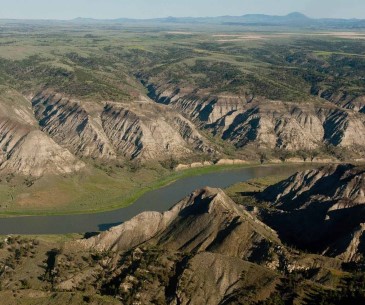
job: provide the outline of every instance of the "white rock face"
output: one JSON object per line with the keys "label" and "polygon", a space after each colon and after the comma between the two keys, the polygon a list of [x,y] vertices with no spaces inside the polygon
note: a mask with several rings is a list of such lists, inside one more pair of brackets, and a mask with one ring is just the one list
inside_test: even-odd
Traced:
{"label": "white rock face", "polygon": [[1,152],[0,165],[0,170],[4,173],[8,173],[39,177],[45,174],[69,174],[79,170],[85,166],[83,163],[76,158],[66,149],[60,146],[52,140],[49,136],[38,129],[37,122],[34,118],[29,102],[23,97],[10,91],[7,95],[3,96],[0,105],[0,148]]}
{"label": "white rock face", "polygon": [[78,156],[106,159],[116,159],[116,154],[115,149],[111,144],[103,129],[100,114],[103,110],[103,106],[96,103],[90,107],[86,107],[79,102],[68,99],[59,94],[55,94],[51,92],[44,92],[33,98],[32,103],[35,115],[43,131],[47,133],[59,144],[69,149],[74,154]]}
{"label": "white rock face", "polygon": [[163,106],[152,103],[148,103],[140,104],[136,103],[132,105],[120,104],[114,103],[106,106],[102,116],[103,124],[106,133],[119,153],[129,157],[139,157],[146,160],[167,158],[167,156],[182,157],[192,154],[196,151],[205,152],[211,150],[208,143],[199,133],[190,122],[179,115]]}
{"label": "white rock face", "polygon": [[[105,161],[139,159],[143,161],[156,160],[185,160],[198,154],[218,158],[224,149],[219,141],[214,144],[208,133],[240,149],[252,143],[256,148],[271,149],[279,148],[293,151],[315,149],[325,144],[349,148],[355,152],[365,150],[365,116],[359,108],[338,106],[326,101],[294,103],[268,100],[251,96],[226,94],[214,95],[204,91],[193,92],[187,88],[175,88],[168,84],[156,88],[156,99],[168,105],[161,105],[143,96],[132,101],[81,101],[47,90],[34,96],[31,103],[15,92],[8,92],[0,99],[0,167],[4,169],[19,171],[23,174],[33,172],[48,172],[67,173],[79,169],[81,163],[76,162],[76,158],[88,158]],[[25,158],[25,149],[18,153],[15,151],[36,138],[44,145],[52,145],[47,153],[45,148],[42,154],[62,152],[56,162],[54,171],[47,166],[47,170],[39,169],[31,171],[31,166],[41,166],[31,158]],[[39,135],[24,139],[34,130],[40,130],[53,141],[42,141]],[[10,156],[18,156],[17,165],[11,165]],[[67,151],[74,156],[73,160],[65,155]],[[61,159],[65,162],[64,169],[60,170]],[[24,162],[30,162],[28,167]]]}
{"label": "white rock face", "polygon": [[145,160],[158,160],[173,157],[177,158],[184,157],[195,152],[206,152],[211,150],[207,140],[202,137],[190,121],[168,108],[157,104],[145,98],[141,98],[142,101],[124,102],[91,103],[84,101],[75,101],[51,92],[42,92],[33,98],[32,102],[36,117],[43,131],[47,133],[60,145],[67,148],[74,154],[81,157],[89,157],[108,160],[123,157],[132,159],[137,158]]}
{"label": "white rock face", "polygon": [[111,102],[79,101],[54,92],[49,89],[34,96],[31,102],[16,92],[9,91],[0,98],[0,170],[15,174],[30,175],[38,177],[45,174],[65,174],[80,170],[84,165],[78,158],[89,158],[110,161],[117,159],[121,160],[138,158],[144,161],[151,160],[160,160],[185,158],[200,153],[208,154],[214,151],[210,142],[201,135],[193,123],[168,107],[156,104],[144,96],[133,102]]}
{"label": "white rock face", "polygon": [[278,101],[273,101],[258,97],[229,95],[227,94],[213,95],[208,92],[197,92],[190,88],[175,88],[170,85],[157,85],[149,84],[157,101],[167,103],[170,107],[175,109],[194,122],[197,126],[210,129],[214,135],[218,135],[224,140],[233,144],[238,148],[244,147],[252,142],[263,148],[282,148],[293,151],[303,149],[314,149],[325,143],[345,147],[365,147],[365,119],[363,98],[359,98],[348,104],[335,103],[324,100],[320,102],[305,102],[293,103]]}
{"label": "white rock face", "polygon": [[69,174],[78,171],[84,167],[84,164],[76,159],[70,152],[58,145],[44,133],[35,129],[18,142],[16,147],[9,152],[8,156],[8,160],[1,164],[0,169],[10,173],[17,173],[28,176],[40,177],[44,174]]}

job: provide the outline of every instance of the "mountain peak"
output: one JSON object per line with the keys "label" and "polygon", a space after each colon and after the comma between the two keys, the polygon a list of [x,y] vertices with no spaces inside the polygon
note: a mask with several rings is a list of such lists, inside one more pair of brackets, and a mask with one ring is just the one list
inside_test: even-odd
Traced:
{"label": "mountain peak", "polygon": [[152,242],[171,250],[179,250],[199,252],[210,251],[231,256],[244,257],[249,257],[251,252],[256,245],[264,241],[268,244],[281,245],[276,233],[235,203],[221,190],[207,187],[196,191],[178,203],[171,209],[165,213],[151,212],[145,212],[122,224],[94,237],[77,242],[81,247],[96,249],[100,251],[110,250],[117,251],[126,251],[136,246]]}
{"label": "mountain peak", "polygon": [[304,19],[306,20],[311,19],[302,13],[298,12],[291,12],[293,13],[289,13],[286,17],[292,18],[295,19]]}

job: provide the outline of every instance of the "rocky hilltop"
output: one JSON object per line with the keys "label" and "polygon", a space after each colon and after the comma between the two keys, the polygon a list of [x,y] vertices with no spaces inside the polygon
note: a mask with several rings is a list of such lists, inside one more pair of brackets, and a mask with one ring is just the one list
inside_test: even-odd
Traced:
{"label": "rocky hilltop", "polygon": [[[260,299],[275,285],[276,277],[272,270],[287,268],[289,256],[288,252],[277,237],[275,232],[252,216],[242,208],[236,205],[222,190],[207,188],[196,191],[165,213],[145,212],[125,223],[95,237],[69,244],[66,248],[74,248],[97,251],[101,253],[124,253],[122,261],[112,260],[108,268],[110,273],[101,286],[108,287],[117,285],[113,294],[117,293],[123,302],[128,302],[128,298],[148,304],[158,300],[161,304],[219,304],[224,300],[230,300],[227,304],[234,304],[237,300],[247,298],[243,289],[253,285],[252,298]],[[59,289],[73,290],[83,283],[87,274],[70,274],[58,284]],[[145,282],[138,274],[142,272],[152,276],[151,280]],[[99,271],[94,270],[94,277]],[[261,287],[254,283],[262,283]]]}
{"label": "rocky hilltop", "polygon": [[273,266],[279,265],[279,254],[274,256],[274,252],[279,252],[283,255],[283,248],[274,231],[253,217],[241,207],[235,204],[222,190],[207,188],[195,192],[174,206],[171,210],[164,213],[152,212],[145,212],[127,222],[93,238],[79,242],[83,246],[101,251],[125,251],[147,242],[159,246],[177,251],[195,253],[207,251],[237,257],[248,260],[263,259],[270,251],[272,260],[266,261]]}
{"label": "rocky hilltop", "polygon": [[[260,213],[251,213],[242,205],[237,205],[221,189],[205,188],[194,192],[165,213],[145,212],[122,224],[102,233],[87,238],[60,243],[28,241],[9,237],[1,243],[0,255],[5,261],[1,274],[2,286],[1,296],[9,291],[17,291],[19,285],[28,285],[22,291],[22,299],[32,304],[36,301],[53,299],[57,305],[66,297],[75,302],[81,297],[85,304],[91,300],[96,304],[110,304],[114,301],[124,304],[248,304],[252,305],[275,304],[280,299],[301,304],[316,304],[320,298],[331,298],[335,289],[341,289],[342,297],[356,297],[347,290],[349,283],[342,288],[335,286],[342,281],[359,281],[352,273],[351,261],[360,269],[363,261],[363,241],[364,169],[349,164],[298,173],[284,181],[270,187],[258,195],[258,199],[267,203],[257,202]],[[294,250],[293,245],[297,249],[303,247],[306,251]],[[8,299],[12,302],[15,297],[11,295]],[[40,293],[46,289],[53,291]],[[290,236],[284,234],[291,231]],[[27,275],[29,280],[23,281]]]}
{"label": "rocky hilltop", "polygon": [[340,257],[348,261],[362,259],[365,253],[363,244],[365,216],[365,168],[351,165],[340,165],[336,166],[329,166],[314,170],[298,173],[286,180],[265,190],[259,197],[262,200],[269,202],[270,206],[274,207],[275,211],[267,211],[263,212],[263,218],[266,223],[278,231],[281,238],[300,247],[332,256]]}

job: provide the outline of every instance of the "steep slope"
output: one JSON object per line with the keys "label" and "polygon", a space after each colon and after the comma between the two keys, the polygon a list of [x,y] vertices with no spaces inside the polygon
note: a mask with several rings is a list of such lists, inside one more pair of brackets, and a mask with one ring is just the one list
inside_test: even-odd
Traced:
{"label": "steep slope", "polygon": [[317,102],[303,102],[297,103],[268,100],[262,97],[256,97],[252,95],[213,94],[207,89],[201,90],[189,88],[181,88],[170,85],[157,85],[141,80],[149,90],[151,98],[160,103],[169,105],[197,124],[201,128],[209,129],[213,134],[231,143],[238,148],[243,148],[252,142],[263,148],[281,148],[293,151],[303,149],[316,149],[325,143],[348,148],[365,146],[365,116],[360,112],[352,107],[342,108],[324,100]]}
{"label": "steep slope", "polygon": [[274,200],[277,206],[283,209],[291,210],[308,206],[308,199],[312,198],[321,199],[330,198],[331,200],[348,202],[347,206],[352,207],[358,204],[365,204],[365,198],[364,192],[365,184],[365,168],[361,166],[357,167],[346,163],[345,165],[329,166],[314,170],[298,173],[284,181],[265,190],[263,196],[271,201]]}
{"label": "steep slope", "polygon": [[19,174],[39,177],[45,174],[67,174],[81,169],[85,165],[76,159],[69,151],[61,147],[57,144],[45,134],[37,129],[37,125],[32,113],[30,105],[24,97],[14,92],[9,91],[2,95],[2,101],[0,105],[0,146],[1,150],[0,161],[0,168],[3,173]]}
{"label": "steep slope", "polygon": [[116,154],[102,128],[100,118],[98,114],[102,111],[103,107],[95,102],[89,112],[85,108],[85,104],[81,106],[80,102],[73,101],[64,97],[60,94],[56,94],[51,92],[43,92],[32,98],[32,104],[36,117],[43,131],[47,132],[55,141],[64,147],[66,147],[73,153],[78,156],[87,157],[111,159],[115,158]]}
{"label": "steep slope", "polygon": [[57,145],[55,142],[40,131],[36,130],[30,132],[16,144],[16,145],[7,155],[7,160],[1,165],[1,169],[9,173],[16,173],[31,176],[39,177],[45,174],[70,174],[83,168],[84,164],[76,159],[70,152]]}
{"label": "steep slope", "polygon": [[[277,285],[279,276],[271,270],[289,270],[291,263],[290,253],[280,242],[275,232],[237,205],[219,189],[206,188],[194,192],[165,213],[145,212],[132,219],[97,236],[67,244],[64,249],[66,253],[73,249],[83,249],[83,251],[96,251],[101,254],[106,252],[111,259],[106,260],[104,269],[95,268],[76,273],[62,269],[57,282],[57,289],[69,291],[82,287],[86,282],[99,288],[104,294],[118,296],[123,303],[140,302],[147,304],[233,304],[258,301],[267,298]],[[59,261],[60,266],[64,264],[63,257]],[[306,268],[298,264],[299,268]]]}
{"label": "steep slope", "polygon": [[260,195],[260,199],[270,202],[277,210],[262,213],[264,221],[279,232],[280,237],[298,246],[314,251],[319,251],[326,255],[337,256],[350,260],[359,260],[365,255],[364,239],[365,207],[365,168],[351,165],[327,166],[316,170],[301,172],[278,184],[268,188]]}
{"label": "steep slope", "polygon": [[127,222],[95,237],[80,242],[83,247],[97,249],[103,251],[111,250],[116,251],[125,251],[145,243],[157,245],[171,250],[194,253],[207,251],[231,256],[252,261],[260,260],[277,267],[284,262],[280,261],[285,258],[285,253],[275,232],[271,229],[253,217],[243,209],[235,204],[222,190],[206,188],[195,192],[174,206],[171,210],[164,213],[146,212],[139,215]]}
{"label": "steep slope", "polygon": [[2,286],[1,296],[12,291],[10,298],[11,302],[19,296],[18,291],[22,286],[22,300],[28,300],[27,304],[40,303],[37,298],[54,299],[64,298],[71,302],[83,296],[84,304],[108,304],[112,298],[123,304],[155,304],[162,305],[191,304],[230,305],[243,304],[252,305],[274,303],[279,299],[290,304],[306,300],[312,300],[317,296],[315,289],[335,286],[344,274],[349,275],[341,270],[342,259],[333,259],[313,254],[305,254],[282,245],[275,232],[228,198],[222,190],[207,188],[194,192],[165,213],[145,212],[125,223],[93,237],[60,243],[48,238],[46,244],[32,239],[26,240],[14,237],[7,237],[0,248],[0,259],[5,262],[0,275]]}
{"label": "steep slope", "polygon": [[138,157],[149,160],[154,159],[162,159],[171,156],[177,158],[181,158],[193,154],[194,152],[209,153],[213,150],[208,143],[195,129],[192,124],[175,112],[163,106],[157,105],[147,100],[143,101],[137,101],[132,104],[114,103],[108,103],[105,107],[102,116],[103,128],[118,152],[122,155],[132,158]]}
{"label": "steep slope", "polygon": [[89,103],[85,101],[75,101],[58,94],[45,91],[34,97],[32,103],[35,115],[43,131],[47,132],[58,144],[67,148],[76,155],[80,157],[87,157],[110,160],[119,157],[125,157],[130,159],[139,158],[145,160],[159,160],[171,157],[179,158],[184,157],[194,152],[208,153],[212,150],[207,142],[198,132],[192,124],[175,112],[155,104],[143,97],[141,101],[125,102]]}
{"label": "steep slope", "polygon": [[[145,304],[192,304],[196,305],[205,304],[253,304],[257,301],[267,298],[279,282],[278,275],[274,272],[254,264],[243,261],[238,258],[206,252],[199,253],[192,256],[174,252],[142,249],[138,249],[122,257],[123,263],[118,266],[113,266],[108,273],[111,277],[103,283],[104,293],[116,296],[125,304],[134,304],[138,302]],[[117,289],[110,288],[108,287],[117,287]]]}
{"label": "steep slope", "polygon": [[365,96],[358,96],[349,94],[346,92],[341,91],[337,92],[335,92],[331,90],[324,90],[322,91],[317,89],[313,93],[341,107],[347,109],[351,109],[358,112],[363,113],[365,113]]}
{"label": "steep slope", "polygon": [[154,160],[183,159],[200,154],[210,155],[216,150],[213,146],[197,129],[194,124],[172,109],[155,103],[144,97],[132,102],[101,102],[82,100],[77,100],[51,90],[45,90],[35,95],[30,104],[25,98],[15,91],[10,91],[2,96],[2,100],[0,104],[0,153],[1,169],[10,173],[35,176],[39,177],[46,173],[63,174],[77,171],[85,165],[77,158],[95,159],[108,162],[118,159],[122,161],[137,158],[143,161]]}
{"label": "steep slope", "polygon": [[[53,272],[57,275],[55,281],[55,289],[63,291],[72,291],[92,287],[103,294],[117,297],[124,304],[134,304],[139,302],[145,304],[254,304],[271,296],[281,285],[280,275],[293,273],[310,272],[316,266],[314,275],[327,265],[338,266],[338,261],[322,259],[315,255],[302,257],[297,251],[289,250],[282,245],[275,232],[232,201],[222,190],[207,188],[194,192],[165,213],[145,212],[125,223],[99,235],[66,244],[62,253],[57,254],[56,265]],[[77,262],[68,260],[70,256],[78,257],[81,252],[83,263],[76,269]]]}

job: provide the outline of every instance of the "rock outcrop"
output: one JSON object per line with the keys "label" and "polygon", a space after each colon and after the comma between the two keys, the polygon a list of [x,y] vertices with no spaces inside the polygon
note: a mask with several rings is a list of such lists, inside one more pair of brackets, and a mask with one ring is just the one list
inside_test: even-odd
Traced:
{"label": "rock outcrop", "polygon": [[126,296],[147,305],[157,299],[168,304],[234,304],[246,301],[260,300],[268,297],[275,288],[278,280],[277,275],[273,270],[285,270],[289,265],[290,253],[281,243],[275,232],[232,201],[221,189],[206,188],[194,192],[165,213],[145,212],[132,219],[97,236],[70,243],[65,247],[65,251],[76,249],[106,253],[115,258],[109,261],[105,272],[108,276],[104,277],[98,269],[68,277],[59,283],[58,288],[69,291],[82,285],[83,279],[92,274],[94,278],[103,277],[102,287],[117,287],[116,290],[105,290],[106,294],[117,295],[123,301],[128,302]]}
{"label": "rock outcrop", "polygon": [[151,102],[145,98],[141,100],[127,103],[119,102],[91,103],[72,100],[61,95],[45,91],[33,98],[32,103],[36,118],[43,131],[47,133],[60,145],[67,148],[77,156],[111,160],[119,157],[132,159],[139,158],[145,160],[159,160],[171,157],[178,158],[184,157],[195,152],[207,153],[213,151],[209,143],[201,136],[192,123],[175,112],[164,107]]}
{"label": "rock outcrop", "polygon": [[[68,296],[80,291],[87,303],[95,293],[104,299],[111,298],[123,304],[197,304],[231,304],[249,304],[274,303],[283,296],[290,301],[314,300],[313,292],[316,288],[338,282],[342,276],[352,274],[342,271],[352,265],[342,263],[357,260],[363,245],[364,224],[360,224],[349,234],[335,235],[337,239],[326,248],[324,253],[335,258],[294,250],[282,244],[276,232],[234,202],[221,190],[208,187],[194,192],[165,213],[145,212],[124,223],[98,235],[80,240],[68,241],[62,245],[54,242],[46,246],[35,241],[27,240],[5,239],[0,254],[8,257],[5,264],[15,256],[9,249],[22,246],[33,255],[25,255],[13,265],[11,272],[4,272],[1,279],[7,292],[17,286],[12,275],[16,274],[19,279],[31,275],[33,287],[52,287],[52,298],[58,293]],[[307,207],[298,202],[284,210],[282,201],[294,202],[307,192],[299,188],[302,184],[311,194],[309,198],[321,200],[328,210],[329,195],[340,200],[356,200],[355,207],[361,206],[363,182],[355,177],[364,174],[360,167],[344,166],[299,173],[262,194],[272,201],[271,211],[276,210],[280,214],[309,209],[312,203]],[[321,186],[324,180],[333,182],[338,191]],[[313,203],[313,209],[317,209],[322,202]],[[302,226],[301,219],[297,217],[296,222]],[[296,234],[301,231],[294,227]]]}
{"label": "rock outcrop", "polygon": [[298,173],[286,180],[270,187],[260,194],[260,199],[268,202],[277,209],[271,212],[265,211],[262,216],[265,222],[279,232],[280,237],[286,241],[311,251],[321,252],[325,255],[336,256],[349,260],[357,260],[365,256],[364,238],[365,208],[365,168],[360,166],[346,165],[329,166],[314,170]]}
{"label": "rock outcrop", "polygon": [[60,94],[56,94],[51,92],[43,92],[32,98],[32,104],[36,118],[42,130],[47,133],[59,144],[67,148],[74,154],[81,157],[86,157],[108,159],[116,159],[116,153],[114,148],[111,144],[102,127],[101,119],[99,114],[103,111],[103,106],[96,103],[92,105],[82,104],[64,97]]}
{"label": "rock outcrop", "polygon": [[[193,90],[186,88],[176,88],[170,85],[155,86],[148,83],[150,94],[157,103],[143,96],[132,101],[97,101],[78,100],[53,91],[49,89],[36,94],[32,99],[31,106],[19,94],[13,108],[8,102],[3,101],[1,126],[3,147],[0,159],[3,163],[10,157],[9,150],[17,144],[29,131],[41,130],[43,135],[51,137],[51,141],[41,141],[42,145],[57,145],[57,148],[51,149],[45,154],[57,154],[63,149],[73,154],[54,159],[56,169],[51,172],[60,172],[59,162],[65,162],[65,172],[71,172],[79,169],[81,164],[71,166],[80,158],[106,162],[139,159],[143,161],[158,160],[185,160],[198,155],[207,155],[212,159],[224,154],[226,148],[221,144],[225,142],[231,144],[227,151],[235,147],[237,156],[248,146],[266,150],[283,149],[293,151],[317,149],[325,144],[352,149],[354,156],[361,154],[365,146],[365,116],[359,109],[337,106],[327,101],[295,103],[268,100],[260,97],[223,94],[213,95],[206,90]],[[23,174],[32,172],[30,167],[41,164],[22,157],[22,162],[29,162],[28,165],[17,166],[5,165],[1,167]],[[37,177],[44,170],[37,170]],[[213,144],[215,137],[220,139]]]}
{"label": "rock outcrop", "polygon": [[0,106],[0,147],[1,151],[0,160],[0,170],[4,173],[18,174],[30,176],[39,177],[45,174],[69,174],[79,170],[85,166],[66,149],[60,146],[51,139],[44,133],[38,129],[29,103],[25,98],[13,92],[7,92],[7,94],[2,96],[3,100]]}
{"label": "rock outcrop", "polygon": [[95,237],[79,242],[84,246],[104,251],[108,250],[119,251],[125,251],[142,244],[148,242],[179,251],[200,252],[208,251],[221,252],[229,255],[248,258],[252,254],[254,246],[263,243],[275,245],[281,245],[274,231],[253,217],[246,211],[234,203],[222,190],[207,188],[195,192],[177,204],[170,210],[164,213],[152,212],[145,212],[125,223]]}
{"label": "rock outcrop", "polygon": [[344,91],[324,90],[316,90],[314,89],[311,93],[317,95],[343,108],[347,109],[351,109],[358,112],[363,113],[365,113],[365,96],[362,95],[350,94]]}
{"label": "rock outcrop", "polygon": [[212,134],[218,136],[222,139],[231,143],[238,148],[243,148],[252,142],[260,147],[269,149],[280,148],[294,151],[302,149],[316,149],[325,143],[346,148],[365,146],[365,116],[359,107],[343,107],[327,101],[327,100],[296,103],[269,100],[261,97],[232,95],[224,94],[214,95],[206,91],[171,87],[171,85],[160,85],[150,84],[144,81],[150,92],[151,98],[160,103],[166,104],[175,109],[191,120],[199,127],[210,130]]}
{"label": "rock outcrop", "polygon": [[46,135],[40,131],[35,130],[30,132],[18,142],[14,148],[7,153],[6,161],[2,163],[0,169],[8,173],[16,173],[28,176],[40,177],[45,174],[70,174],[83,168],[84,164],[76,159],[70,152],[56,144],[55,142]]}
{"label": "rock outcrop", "polygon": [[213,150],[208,143],[199,133],[192,124],[175,112],[163,106],[147,101],[140,101],[132,104],[114,103],[108,103],[105,107],[102,116],[103,127],[107,135],[118,152],[122,155],[131,158],[141,158],[145,160],[157,159],[157,160],[169,157],[182,158],[194,152],[210,152]]}

